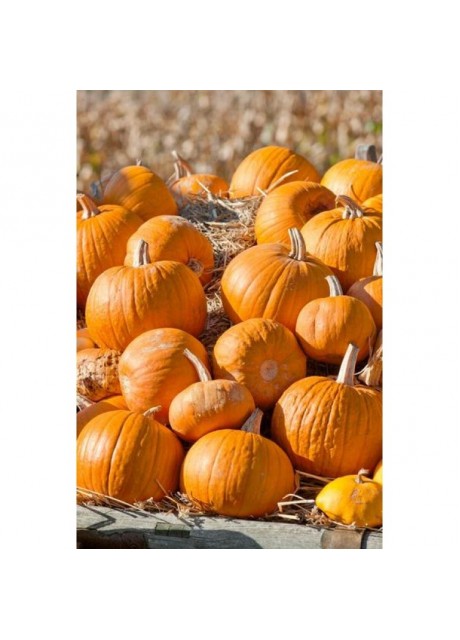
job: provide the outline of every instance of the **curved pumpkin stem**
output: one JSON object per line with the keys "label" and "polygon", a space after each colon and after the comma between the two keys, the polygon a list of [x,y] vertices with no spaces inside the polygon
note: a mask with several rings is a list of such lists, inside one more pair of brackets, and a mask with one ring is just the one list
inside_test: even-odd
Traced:
{"label": "curved pumpkin stem", "polygon": [[340,282],[336,276],[326,276],[326,279],[329,285],[330,295],[330,297],[334,297],[343,295],[343,290],[341,286]]}
{"label": "curved pumpkin stem", "polygon": [[147,242],[142,239],[140,239],[133,253],[133,264],[132,262],[133,267],[138,267],[150,264],[150,260],[148,251],[149,247]]}
{"label": "curved pumpkin stem", "polygon": [[162,408],[162,406],[161,405],[157,405],[143,412],[143,415],[146,417],[150,417],[154,418],[155,414],[159,412]]}
{"label": "curved pumpkin stem", "polygon": [[193,364],[201,382],[207,382],[212,380],[212,376],[202,361],[186,347],[183,352],[183,353],[192,364]]}
{"label": "curved pumpkin stem", "polygon": [[368,386],[375,387],[381,387],[382,382],[383,360],[383,330],[380,330],[373,348],[373,351],[366,365],[358,376],[359,380]]}
{"label": "curved pumpkin stem", "polygon": [[383,276],[383,247],[382,242],[376,242],[375,245],[377,249],[377,253],[374,265],[373,272],[373,276]]}
{"label": "curved pumpkin stem", "polygon": [[352,343],[350,343],[345,354],[340,367],[336,382],[350,386],[354,386],[354,374],[358,355],[359,351],[359,347],[358,347]]}
{"label": "curved pumpkin stem", "polygon": [[95,404],[95,402],[78,393],[77,394],[76,396],[77,400],[77,407],[81,410],[85,409],[86,408]]}
{"label": "curved pumpkin stem", "polygon": [[173,150],[172,153],[174,160],[175,160],[174,165],[176,180],[182,177],[193,175],[194,171],[192,167],[185,159],[180,156],[176,150]]}
{"label": "curved pumpkin stem", "polygon": [[100,214],[101,212],[94,201],[87,195],[83,193],[79,193],[76,197],[83,210],[82,219],[88,219],[95,216]]}
{"label": "curved pumpkin stem", "polygon": [[259,408],[256,408],[251,414],[241,428],[241,431],[243,431],[260,435],[261,421],[262,421],[263,413]]}
{"label": "curved pumpkin stem", "polygon": [[362,484],[363,482],[363,477],[369,475],[370,471],[367,469],[362,468],[362,469],[359,470],[355,479],[355,482],[359,484]]}
{"label": "curved pumpkin stem", "polygon": [[342,204],[345,208],[345,209],[342,215],[342,219],[347,219],[352,220],[356,218],[364,217],[364,211],[353,199],[348,196],[344,195],[340,195],[336,197],[336,204]]}
{"label": "curved pumpkin stem", "polygon": [[299,229],[295,227],[288,229],[288,232],[291,244],[291,250],[289,254],[289,257],[299,261],[306,261],[307,257],[307,253],[306,248],[305,241]]}

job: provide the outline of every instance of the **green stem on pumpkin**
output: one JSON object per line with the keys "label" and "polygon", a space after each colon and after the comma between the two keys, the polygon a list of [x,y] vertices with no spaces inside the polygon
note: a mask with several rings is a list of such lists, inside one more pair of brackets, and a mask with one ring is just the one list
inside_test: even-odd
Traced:
{"label": "green stem on pumpkin", "polygon": [[77,194],[77,199],[83,210],[82,219],[85,220],[100,214],[101,212],[94,201],[86,194],[82,193]]}
{"label": "green stem on pumpkin", "polygon": [[333,276],[325,276],[329,286],[330,296],[330,297],[334,297],[343,295],[343,290],[341,286],[340,282],[336,276],[332,275]]}
{"label": "green stem on pumpkin", "polygon": [[256,408],[251,414],[241,428],[241,430],[246,432],[255,434],[260,435],[261,421],[262,421],[263,413],[259,408]]}
{"label": "green stem on pumpkin", "polygon": [[147,241],[140,239],[134,250],[133,255],[133,260],[132,267],[140,267],[145,265],[150,264],[150,260],[148,251],[149,247]]}
{"label": "green stem on pumpkin", "polygon": [[374,265],[373,272],[373,276],[383,276],[383,247],[382,242],[376,242],[375,245],[377,249],[377,253]]}
{"label": "green stem on pumpkin", "polygon": [[212,376],[206,367],[200,359],[187,348],[185,348],[183,353],[187,358],[193,365],[198,375],[201,382],[207,382],[212,380]]}
{"label": "green stem on pumpkin", "polygon": [[350,386],[354,386],[354,376],[358,353],[359,353],[359,347],[350,342],[347,349],[341,364],[338,375],[335,382]]}

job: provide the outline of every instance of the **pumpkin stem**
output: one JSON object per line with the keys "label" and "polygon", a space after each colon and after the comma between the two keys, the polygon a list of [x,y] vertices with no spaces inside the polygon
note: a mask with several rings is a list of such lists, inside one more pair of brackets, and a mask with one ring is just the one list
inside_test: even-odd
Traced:
{"label": "pumpkin stem", "polygon": [[338,296],[343,295],[343,290],[341,286],[340,282],[337,277],[333,275],[334,276],[326,276],[326,279],[329,285],[330,295],[330,297],[334,297]]}
{"label": "pumpkin stem", "polygon": [[153,417],[154,419],[154,415],[161,410],[162,406],[161,405],[157,405],[143,412],[143,415],[146,417]]}
{"label": "pumpkin stem", "polygon": [[86,408],[95,404],[95,402],[90,400],[84,396],[78,393],[77,394],[76,396],[77,400],[77,407],[81,410],[85,409]]}
{"label": "pumpkin stem", "polygon": [[246,421],[241,428],[241,431],[243,431],[260,435],[261,421],[262,421],[263,413],[259,408],[256,408],[250,415]]}
{"label": "pumpkin stem", "polygon": [[375,145],[371,144],[358,144],[355,153],[355,159],[365,160],[373,162],[377,162],[377,153]]}
{"label": "pumpkin stem", "polygon": [[147,242],[140,238],[137,245],[134,250],[133,255],[133,267],[138,267],[150,264],[150,260],[148,251],[149,247]]}
{"label": "pumpkin stem", "polygon": [[307,257],[307,253],[306,248],[305,241],[299,229],[294,227],[288,230],[288,232],[291,244],[291,250],[289,254],[289,257],[299,261],[306,261]]}
{"label": "pumpkin stem", "polygon": [[183,353],[192,364],[193,364],[201,382],[207,382],[212,380],[212,376],[202,361],[186,347],[183,352]]}
{"label": "pumpkin stem", "polygon": [[354,374],[358,355],[359,351],[359,347],[350,342],[347,349],[341,364],[338,375],[336,379],[336,382],[350,386],[354,386]]}
{"label": "pumpkin stem", "polygon": [[196,259],[195,258],[191,258],[187,263],[187,267],[189,268],[200,278],[204,272],[204,268],[202,263]]}
{"label": "pumpkin stem", "polygon": [[95,216],[100,214],[102,212],[98,208],[95,202],[87,195],[83,193],[77,194],[77,199],[83,210],[82,219],[88,219]]}
{"label": "pumpkin stem", "polygon": [[174,165],[176,180],[182,177],[189,176],[195,174],[190,164],[183,158],[178,154],[176,150],[173,150],[172,153],[174,160],[175,160]]}
{"label": "pumpkin stem", "polygon": [[340,204],[344,205],[345,209],[342,215],[342,219],[347,219],[352,220],[358,217],[358,218],[363,217],[364,213],[363,209],[359,207],[359,206],[353,199],[348,196],[344,195],[340,195],[336,197],[336,205]]}
{"label": "pumpkin stem", "polygon": [[137,159],[136,161],[136,165],[134,166],[143,166],[143,161],[141,159]]}
{"label": "pumpkin stem", "polygon": [[368,386],[375,387],[381,387],[382,380],[383,360],[383,330],[381,330],[374,345],[374,349],[366,365],[358,376],[359,380]]}
{"label": "pumpkin stem", "polygon": [[383,247],[382,242],[376,242],[375,245],[377,249],[377,253],[374,265],[373,272],[373,276],[383,276]]}
{"label": "pumpkin stem", "polygon": [[359,470],[355,479],[355,482],[359,484],[362,484],[363,482],[363,476],[368,476],[370,472],[368,469],[365,469],[363,468]]}
{"label": "pumpkin stem", "polygon": [[281,176],[281,177],[268,187],[268,188],[264,194],[265,195],[266,195],[272,191],[278,186],[288,177],[295,174],[296,173],[298,173],[298,169],[297,169],[290,171]]}

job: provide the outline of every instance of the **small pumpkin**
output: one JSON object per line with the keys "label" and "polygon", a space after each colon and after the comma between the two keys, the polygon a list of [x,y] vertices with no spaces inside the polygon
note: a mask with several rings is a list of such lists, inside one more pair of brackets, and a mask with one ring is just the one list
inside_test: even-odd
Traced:
{"label": "small pumpkin", "polygon": [[108,397],[98,402],[94,402],[81,398],[79,403],[82,407],[80,411],[77,414],[77,437],[88,422],[98,415],[105,412],[119,409],[123,409],[127,410],[128,408],[124,399],[121,395]]}
{"label": "small pumpkin", "polygon": [[355,159],[345,159],[336,163],[328,169],[321,179],[321,184],[326,187],[338,196],[344,195],[350,197],[359,204],[372,197],[377,195],[382,194],[382,184],[383,176],[382,165],[378,162],[353,158]]}
{"label": "small pumpkin", "polygon": [[205,293],[197,276],[181,262],[165,260],[151,263],[148,256],[148,244],[140,239],[132,266],[114,267],[103,272],[96,280],[91,288],[86,305],[86,322],[91,336],[100,346],[123,351],[134,338],[148,330],[163,327],[172,327],[182,329],[194,335],[199,335],[204,329],[207,316],[207,306]]}
{"label": "small pumpkin", "polygon": [[183,446],[175,434],[155,419],[153,415],[123,410],[116,410],[103,413],[92,419],[81,432],[77,440],[77,485],[79,489],[92,491],[132,504],[136,502],[151,499],[158,501],[178,488],[180,468],[184,458]]}
{"label": "small pumpkin", "polygon": [[126,254],[124,261],[125,266],[133,266],[136,252],[140,239],[148,243],[148,255],[150,262],[165,260],[171,260],[183,263],[195,273],[203,285],[207,284],[212,278],[214,266],[214,257],[212,244],[205,235],[198,230],[192,223],[180,216],[167,216],[163,215],[155,217],[143,223],[129,239],[127,243]]}
{"label": "small pumpkin", "polygon": [[92,348],[97,348],[97,346],[90,336],[87,327],[76,330],[77,344],[77,352],[83,349]]}
{"label": "small pumpkin", "polygon": [[382,456],[382,393],[377,389],[354,383],[354,373],[359,348],[351,343],[343,360],[336,380],[320,376],[309,376],[294,382],[282,395],[276,404],[272,415],[271,428],[272,438],[285,450],[296,469],[321,476],[333,478],[353,473],[360,468],[374,468]]}
{"label": "small pumpkin", "polygon": [[175,215],[179,212],[177,205],[165,182],[154,172],[145,167],[138,164],[124,167],[112,174],[103,191],[103,202],[107,204],[117,204],[132,211],[145,221],[157,215]]}
{"label": "small pumpkin", "polygon": [[214,431],[205,435],[192,445],[186,455],[181,472],[180,487],[192,502],[208,512],[234,517],[259,517],[272,513],[281,499],[295,490],[295,475],[294,470],[286,454],[272,441],[260,435],[260,427],[262,412],[256,408],[240,430],[228,429]]}
{"label": "small pumpkin", "polygon": [[229,190],[231,198],[243,198],[249,196],[257,196],[278,184],[298,180],[307,180],[311,182],[320,182],[320,174],[310,162],[300,155],[287,148],[279,146],[267,146],[254,151],[244,158],[233,174]]}
{"label": "small pumpkin", "polygon": [[239,429],[250,415],[255,408],[254,399],[247,388],[235,381],[223,379],[213,380],[209,371],[200,360],[188,349],[184,349],[184,355],[188,358],[195,368],[199,377],[199,381],[192,384],[174,397],[169,408],[169,423],[173,431],[182,439],[188,442],[194,442],[207,433],[220,429]]}
{"label": "small pumpkin", "polygon": [[306,355],[317,361],[333,364],[341,364],[350,341],[359,347],[358,362],[367,357],[376,337],[376,327],[368,307],[361,301],[348,295],[344,295],[339,282],[335,276],[326,276],[330,289],[330,296],[313,300],[303,307],[298,316],[295,329],[295,334]]}
{"label": "small pumpkin", "polygon": [[229,328],[218,338],[214,346],[212,357],[214,377],[233,380],[245,386],[250,392],[257,406],[264,410],[272,408],[283,392],[295,381],[305,376],[307,359],[292,332],[280,323],[269,319],[255,318],[240,323]]}
{"label": "small pumpkin", "polygon": [[226,180],[213,174],[205,173],[195,173],[189,163],[184,160],[177,152],[172,152],[175,159],[174,166],[174,174],[167,184],[174,197],[179,208],[184,208],[195,196],[205,197],[210,194],[217,196],[223,196],[228,192],[229,186]]}
{"label": "small pumpkin", "polygon": [[77,393],[92,401],[96,402],[107,397],[120,394],[121,392],[118,374],[118,366],[120,355],[120,351],[102,348],[88,348],[77,351]]}
{"label": "small pumpkin", "polygon": [[378,331],[382,330],[383,316],[383,251],[381,242],[376,242],[377,253],[375,261],[372,275],[358,280],[347,290],[347,295],[358,299],[367,306],[374,320]]}
{"label": "small pumpkin", "polygon": [[316,506],[332,520],[345,525],[353,525],[357,527],[380,527],[383,521],[382,510],[382,485],[366,477],[368,470],[360,469],[357,474],[349,475],[337,478],[325,485],[317,495],[315,501]]}

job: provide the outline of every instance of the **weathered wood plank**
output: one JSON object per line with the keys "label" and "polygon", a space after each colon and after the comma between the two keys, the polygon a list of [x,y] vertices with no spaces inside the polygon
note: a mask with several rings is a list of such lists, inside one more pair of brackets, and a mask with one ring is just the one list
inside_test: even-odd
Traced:
{"label": "weathered wood plank", "polygon": [[205,517],[197,516],[180,518],[173,514],[147,514],[137,511],[95,506],[77,506],[77,536],[78,548],[223,548],[233,549],[260,548],[273,549],[277,548],[290,549],[353,548],[382,549],[382,534],[378,532],[357,532],[344,529],[331,530],[298,524],[252,520],[244,520],[219,517]]}

